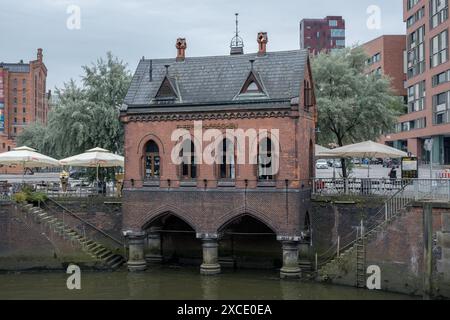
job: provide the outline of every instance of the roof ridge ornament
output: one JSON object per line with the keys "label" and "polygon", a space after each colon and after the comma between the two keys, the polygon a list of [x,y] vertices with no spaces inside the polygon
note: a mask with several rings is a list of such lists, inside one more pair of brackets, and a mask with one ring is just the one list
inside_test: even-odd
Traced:
{"label": "roof ridge ornament", "polygon": [[236,19],[235,25],[236,24],[235,36],[232,38],[230,48],[231,48],[230,53],[230,55],[234,55],[243,54],[244,52],[243,47],[244,49],[244,44],[243,40],[239,35],[239,23],[238,19],[239,13],[235,13]]}

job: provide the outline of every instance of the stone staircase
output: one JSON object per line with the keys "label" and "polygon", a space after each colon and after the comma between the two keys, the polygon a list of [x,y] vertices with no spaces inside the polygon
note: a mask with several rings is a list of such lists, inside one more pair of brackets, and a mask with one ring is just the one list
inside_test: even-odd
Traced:
{"label": "stone staircase", "polygon": [[82,235],[78,232],[50,213],[38,207],[36,207],[31,204],[23,204],[25,205],[20,205],[23,213],[28,217],[32,218],[37,223],[46,225],[51,231],[67,240],[79,245],[82,250],[94,259],[98,260],[100,262],[109,270],[117,270],[126,262],[123,256],[115,253],[101,244],[88,238],[88,237]]}
{"label": "stone staircase", "polygon": [[404,188],[388,200],[380,211],[373,217],[373,221],[365,227],[363,221],[353,236],[354,240],[341,249],[335,251],[342,252],[333,256],[320,267],[316,274],[316,279],[320,281],[331,281],[342,276],[342,270],[344,270],[349,274],[355,275],[355,286],[361,288],[366,288],[366,248],[368,243],[377,238],[380,233],[385,232],[390,225],[395,222],[398,218],[407,213],[407,208],[415,198],[404,192]]}

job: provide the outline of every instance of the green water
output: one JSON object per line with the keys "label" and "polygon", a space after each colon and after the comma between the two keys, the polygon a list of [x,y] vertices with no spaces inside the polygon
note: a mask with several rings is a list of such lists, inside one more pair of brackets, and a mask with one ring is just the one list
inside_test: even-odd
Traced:
{"label": "green water", "polygon": [[143,273],[130,273],[123,271],[109,273],[103,272],[81,272],[81,290],[68,290],[66,284],[68,275],[62,272],[42,273],[26,273],[0,274],[0,299],[37,299],[41,300],[52,299],[135,299],[164,300],[168,299],[181,300],[217,299],[234,300],[307,300],[324,299],[328,300],[343,299],[412,299],[412,297],[402,295],[306,282],[296,281],[281,281],[276,272],[230,271],[214,277],[202,277],[196,268],[165,267],[150,270]]}

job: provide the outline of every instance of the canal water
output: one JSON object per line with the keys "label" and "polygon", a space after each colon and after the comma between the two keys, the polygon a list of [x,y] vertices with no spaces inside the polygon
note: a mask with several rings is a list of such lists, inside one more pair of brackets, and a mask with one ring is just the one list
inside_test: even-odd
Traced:
{"label": "canal water", "polygon": [[141,273],[130,273],[126,271],[108,272],[81,272],[81,290],[68,290],[66,284],[68,275],[63,272],[16,273],[0,274],[0,300],[18,299],[22,300],[35,299],[43,300],[50,299],[86,299],[93,300],[98,299],[175,300],[272,300],[342,300],[414,299],[413,297],[396,294],[363,290],[354,288],[334,286],[294,280],[290,281],[281,281],[276,272],[242,271],[228,271],[218,276],[210,277],[200,276],[197,268],[162,267]]}

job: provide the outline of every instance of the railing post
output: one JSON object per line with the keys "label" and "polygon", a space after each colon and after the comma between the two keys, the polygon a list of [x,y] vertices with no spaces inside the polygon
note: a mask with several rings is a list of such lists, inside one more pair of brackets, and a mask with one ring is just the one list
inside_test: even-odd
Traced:
{"label": "railing post", "polygon": [[386,201],[385,206],[385,221],[387,222],[389,220],[388,213],[388,204]]}
{"label": "railing post", "polygon": [[364,223],[362,218],[361,223],[361,239],[363,239],[364,231]]}
{"label": "railing post", "polygon": [[340,255],[340,236],[338,236],[337,241],[337,256],[339,259]]}
{"label": "railing post", "polygon": [[447,179],[447,201],[450,201],[450,179]]}
{"label": "railing post", "polygon": [[316,251],[315,256],[315,269],[317,273],[318,270],[318,255]]}

